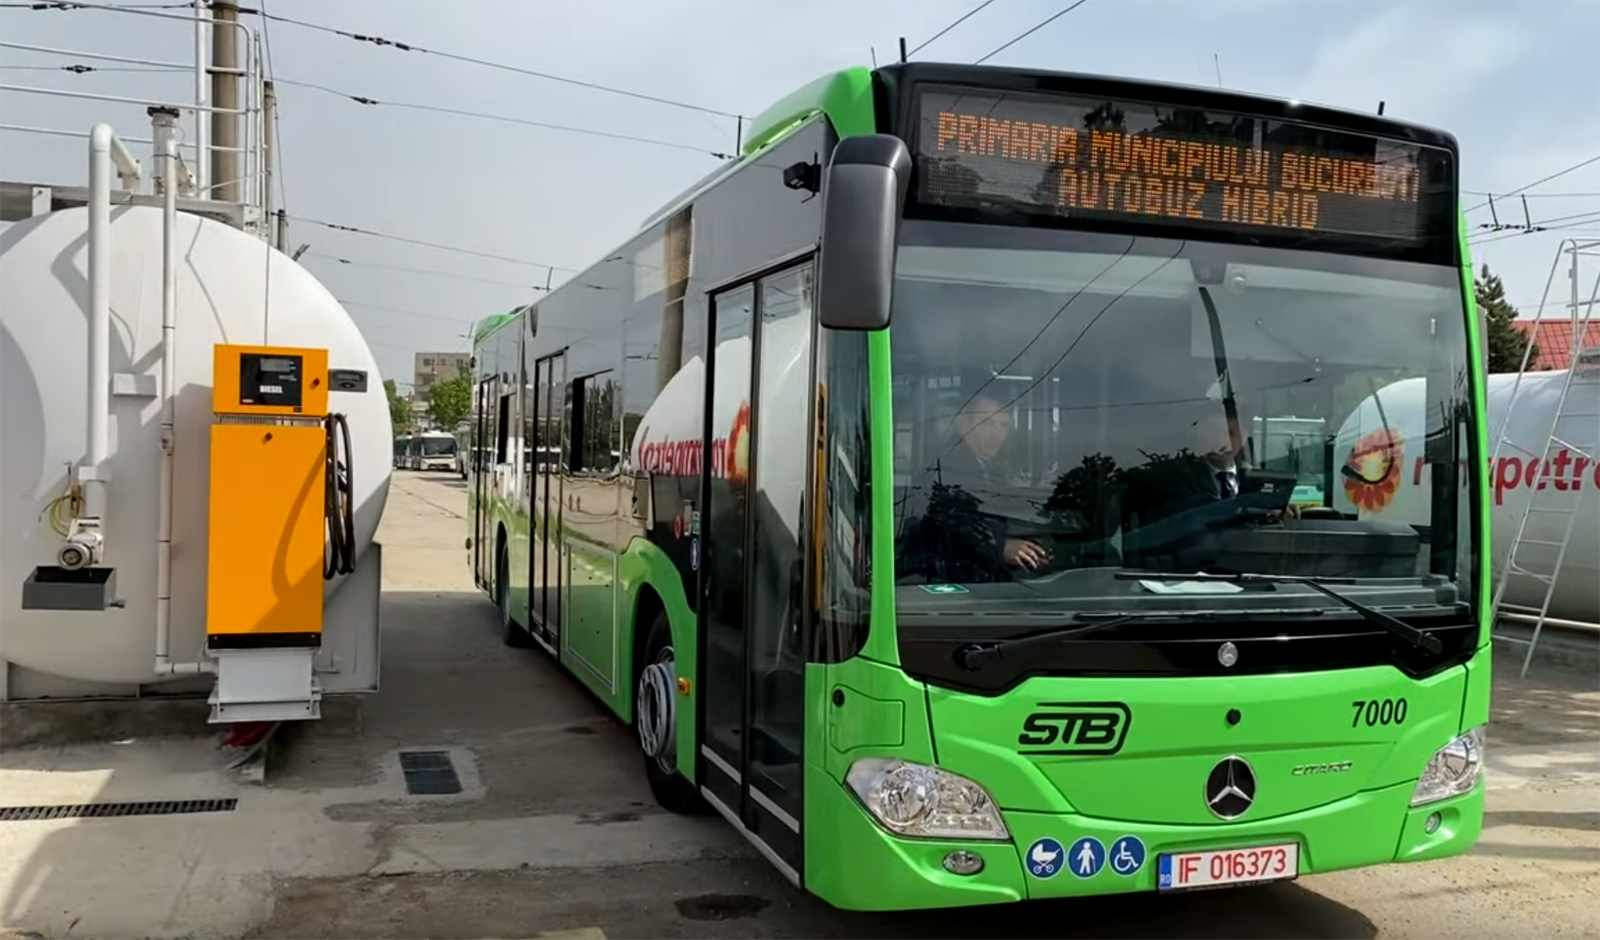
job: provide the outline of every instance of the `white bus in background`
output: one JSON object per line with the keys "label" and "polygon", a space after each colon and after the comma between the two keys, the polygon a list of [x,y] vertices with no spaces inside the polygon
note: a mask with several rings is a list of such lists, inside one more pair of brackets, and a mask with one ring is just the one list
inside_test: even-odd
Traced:
{"label": "white bus in background", "polygon": [[1326,421],[1321,418],[1302,418],[1289,416],[1259,417],[1252,418],[1253,458],[1259,468],[1294,474],[1297,482],[1292,499],[1296,504],[1323,505],[1325,496],[1323,484],[1326,468]]}
{"label": "white bus in background", "polygon": [[457,474],[464,480],[468,478],[470,470],[472,450],[472,437],[470,424],[464,424],[455,431],[454,436],[455,441],[454,468]]}
{"label": "white bus in background", "polygon": [[428,431],[413,435],[406,462],[406,468],[420,471],[443,470],[452,471],[457,469],[456,455],[457,451],[457,440],[454,434],[442,431]]}
{"label": "white bus in background", "polygon": [[[1579,363],[1553,433],[1570,447],[1554,446],[1545,474],[1540,466],[1567,371],[1525,372],[1515,405],[1507,416],[1517,373],[1490,374],[1487,378],[1488,445],[1492,559],[1496,585],[1532,495],[1537,491],[1536,511],[1529,517],[1517,555],[1520,567],[1543,574],[1552,571],[1556,549],[1574,512],[1571,533],[1547,614],[1551,618],[1589,624],[1600,623],[1600,463],[1579,454],[1596,455],[1600,447],[1600,365]],[[1333,454],[1337,466],[1348,466],[1354,473],[1335,476],[1333,507],[1362,516],[1416,523],[1429,519],[1430,468],[1423,458],[1422,378],[1396,381],[1365,400],[1340,429]],[[1506,605],[1537,608],[1543,601],[1545,585],[1533,577],[1512,577],[1503,596]],[[1385,457],[1379,435],[1399,438],[1391,448],[1397,459]],[[1512,442],[1501,446],[1497,458],[1492,452],[1502,435]]]}

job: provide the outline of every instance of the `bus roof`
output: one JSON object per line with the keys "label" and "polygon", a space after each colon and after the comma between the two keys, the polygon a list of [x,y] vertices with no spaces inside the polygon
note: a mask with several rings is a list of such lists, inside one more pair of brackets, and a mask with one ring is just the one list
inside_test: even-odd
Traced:
{"label": "bus roof", "polygon": [[513,322],[527,308],[519,307],[507,312],[493,315],[486,317],[474,324],[472,331],[473,342],[476,343],[507,324]]}
{"label": "bus roof", "polygon": [[848,136],[873,132],[872,91],[872,71],[862,66],[824,75],[788,95],[753,118],[738,159],[727,161],[681,192],[665,205],[646,218],[641,228],[647,228],[674,212],[724,176],[735,171],[800,124],[817,114],[825,114],[838,133]]}
{"label": "bus roof", "polygon": [[872,88],[872,71],[863,67],[856,67],[822,76],[781,99],[752,119],[741,157],[749,158],[781,136],[784,131],[818,113],[826,114],[840,137],[873,133],[871,104]]}

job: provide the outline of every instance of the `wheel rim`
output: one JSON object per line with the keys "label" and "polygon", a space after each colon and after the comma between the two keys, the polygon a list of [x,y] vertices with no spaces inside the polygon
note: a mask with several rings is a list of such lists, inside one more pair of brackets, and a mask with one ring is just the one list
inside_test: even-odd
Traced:
{"label": "wheel rim", "polygon": [[637,729],[642,750],[665,772],[672,773],[676,771],[676,736],[675,703],[676,688],[675,657],[671,646],[667,646],[658,651],[653,661],[642,670],[636,695]]}

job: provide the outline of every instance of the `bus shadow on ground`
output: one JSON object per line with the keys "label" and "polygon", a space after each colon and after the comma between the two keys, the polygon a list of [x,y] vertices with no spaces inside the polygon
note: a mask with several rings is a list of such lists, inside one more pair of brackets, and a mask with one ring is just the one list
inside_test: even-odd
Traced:
{"label": "bus shadow on ground", "polygon": [[1299,885],[1284,884],[1166,896],[1146,894],[1095,897],[982,908],[953,909],[890,915],[833,914],[842,920],[839,937],[885,937],[1152,938],[1261,938],[1293,936],[1308,938],[1373,938],[1377,928],[1360,912]]}
{"label": "bus shadow on ground", "polygon": [[[354,938],[530,936],[539,932],[599,926],[607,937],[913,938],[958,937],[1372,938],[1378,931],[1367,914],[1320,892],[1314,881],[1163,896],[1147,893],[987,907],[879,914],[839,911],[796,889],[751,851],[745,859],[691,854],[672,862],[576,865],[528,870],[493,869],[351,878],[291,878],[277,882],[272,915],[252,937],[336,936]],[[459,746],[473,753],[485,788],[479,798],[422,806],[411,801],[329,806],[329,821],[398,824],[502,821],[545,815],[658,815],[641,776],[635,738],[572,677],[559,670],[542,650],[506,648],[500,641],[499,616],[487,599],[473,592],[386,592],[383,693],[361,701],[360,716],[308,726],[276,776],[279,786],[340,787],[365,782],[359,777],[396,746]],[[1520,743],[1524,725],[1562,741],[1580,741],[1596,727],[1581,676],[1520,678],[1508,667],[1497,670],[1495,716]],[[1564,817],[1554,822],[1586,829],[1588,821]]]}

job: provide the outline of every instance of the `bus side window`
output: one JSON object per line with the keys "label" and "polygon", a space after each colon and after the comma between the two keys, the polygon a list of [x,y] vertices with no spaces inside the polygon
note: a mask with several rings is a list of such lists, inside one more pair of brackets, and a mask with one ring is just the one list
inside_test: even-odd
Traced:
{"label": "bus side window", "polygon": [[509,462],[509,454],[510,394],[500,395],[498,406],[496,434],[496,463],[503,464]]}

